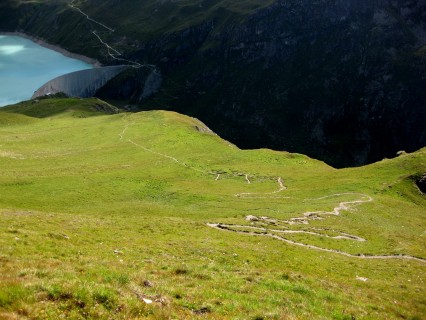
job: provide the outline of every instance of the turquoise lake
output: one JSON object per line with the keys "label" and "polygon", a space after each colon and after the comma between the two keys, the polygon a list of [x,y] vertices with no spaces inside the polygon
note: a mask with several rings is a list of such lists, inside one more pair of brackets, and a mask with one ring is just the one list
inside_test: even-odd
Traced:
{"label": "turquoise lake", "polygon": [[0,35],[0,106],[11,104],[30,99],[34,92],[40,87],[48,81],[58,76],[75,71],[93,68],[93,66],[83,61],[67,57],[53,50],[41,46],[30,40],[17,36],[10,36]]}

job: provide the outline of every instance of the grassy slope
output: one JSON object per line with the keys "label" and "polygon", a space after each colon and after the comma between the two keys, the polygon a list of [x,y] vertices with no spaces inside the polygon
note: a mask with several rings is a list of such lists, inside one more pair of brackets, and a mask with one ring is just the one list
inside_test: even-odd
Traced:
{"label": "grassy slope", "polygon": [[[219,25],[224,22],[231,16],[246,15],[250,14],[261,8],[266,7],[274,2],[273,0],[243,0],[239,1],[225,0],[214,1],[208,0],[195,0],[167,1],[146,0],[144,1],[122,0],[119,4],[115,1],[81,1],[76,3],[95,17],[108,21],[111,25],[118,26],[117,31],[133,35],[137,34],[142,39],[147,35],[158,35],[165,32],[169,33],[187,28],[208,21],[214,21]],[[119,6],[120,14],[116,11]]]}
{"label": "grassy slope", "polygon": [[[15,29],[24,29],[28,32],[49,41],[69,48],[76,52],[89,54],[93,57],[101,56],[99,42],[89,31],[95,29],[110,43],[114,42],[115,47],[127,53],[135,49],[133,45],[127,44],[128,38],[139,41],[147,41],[164,34],[183,30],[207,22],[214,22],[214,32],[219,32],[222,27],[232,25],[249,15],[272,4],[275,0],[242,0],[238,1],[226,0],[189,0],[169,1],[147,0],[142,1],[126,0],[75,0],[74,4],[88,14],[92,18],[106,24],[115,30],[114,34],[110,34],[106,29],[88,21],[76,11],[70,8],[68,0],[35,0],[31,1],[17,0],[2,1],[0,6],[7,15],[4,16],[3,28],[10,29],[9,23]],[[60,19],[60,30],[51,27],[50,23],[56,25]],[[45,12],[51,13],[45,16]]]}
{"label": "grassy slope", "polygon": [[[56,319],[62,314],[69,318],[139,318],[290,319],[396,319],[401,318],[420,319],[426,315],[425,263],[405,260],[365,260],[293,246],[265,237],[256,237],[208,228],[206,222],[243,223],[246,215],[261,215],[284,219],[299,216],[305,211],[330,210],[340,202],[354,200],[358,196],[344,195],[313,201],[303,200],[347,192],[357,192],[370,195],[374,200],[341,215],[310,223],[309,227],[326,227],[364,237],[366,242],[329,239],[300,234],[287,237],[305,243],[356,254],[406,254],[426,258],[424,224],[426,200],[414,186],[410,176],[426,171],[425,150],[360,168],[337,170],[301,155],[265,150],[242,151],[215,135],[197,130],[194,126],[203,127],[198,121],[175,113],[161,111],[108,115],[96,111],[97,99],[52,100],[0,108],[0,318],[13,319],[17,315],[40,319]],[[277,189],[276,176],[282,176],[288,189],[275,195],[289,198],[271,198],[245,199],[233,195],[240,192],[267,193]],[[139,299],[143,297],[163,301],[147,305]],[[224,172],[218,181],[209,172]],[[367,282],[356,280],[356,275],[369,278]],[[153,287],[144,287],[144,280],[152,281]],[[237,174],[249,174],[250,183]],[[160,154],[176,157],[179,163]]]}

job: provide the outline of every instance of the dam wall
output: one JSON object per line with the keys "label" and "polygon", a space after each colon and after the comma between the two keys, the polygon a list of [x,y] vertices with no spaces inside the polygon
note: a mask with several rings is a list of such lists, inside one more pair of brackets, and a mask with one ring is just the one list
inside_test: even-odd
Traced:
{"label": "dam wall", "polygon": [[47,95],[59,93],[65,93],[67,96],[85,98],[91,97],[110,80],[131,66],[125,65],[121,65],[119,66],[109,66],[72,72],[58,77],[48,82],[41,87],[33,94],[32,99]]}

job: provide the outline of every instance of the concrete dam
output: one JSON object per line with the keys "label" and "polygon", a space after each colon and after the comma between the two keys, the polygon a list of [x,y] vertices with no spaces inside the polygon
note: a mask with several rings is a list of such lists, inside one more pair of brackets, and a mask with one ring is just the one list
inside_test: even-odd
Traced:
{"label": "concrete dam", "polygon": [[48,82],[41,87],[33,94],[32,99],[50,94],[65,93],[67,96],[85,98],[91,97],[110,80],[131,66],[127,65],[120,65],[118,66],[109,66],[73,72],[58,77]]}

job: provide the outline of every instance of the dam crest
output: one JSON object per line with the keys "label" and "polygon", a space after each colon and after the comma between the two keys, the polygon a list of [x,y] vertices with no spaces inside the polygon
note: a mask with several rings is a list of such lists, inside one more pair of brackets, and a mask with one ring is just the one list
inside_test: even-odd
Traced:
{"label": "dam crest", "polygon": [[130,65],[119,65],[117,66],[108,66],[78,71],[66,74],[53,79],[44,84],[44,85],[34,92],[32,99],[47,95],[59,93],[63,93],[71,97],[87,98],[95,95],[98,90],[104,86],[107,82],[127,69],[131,67]]}

